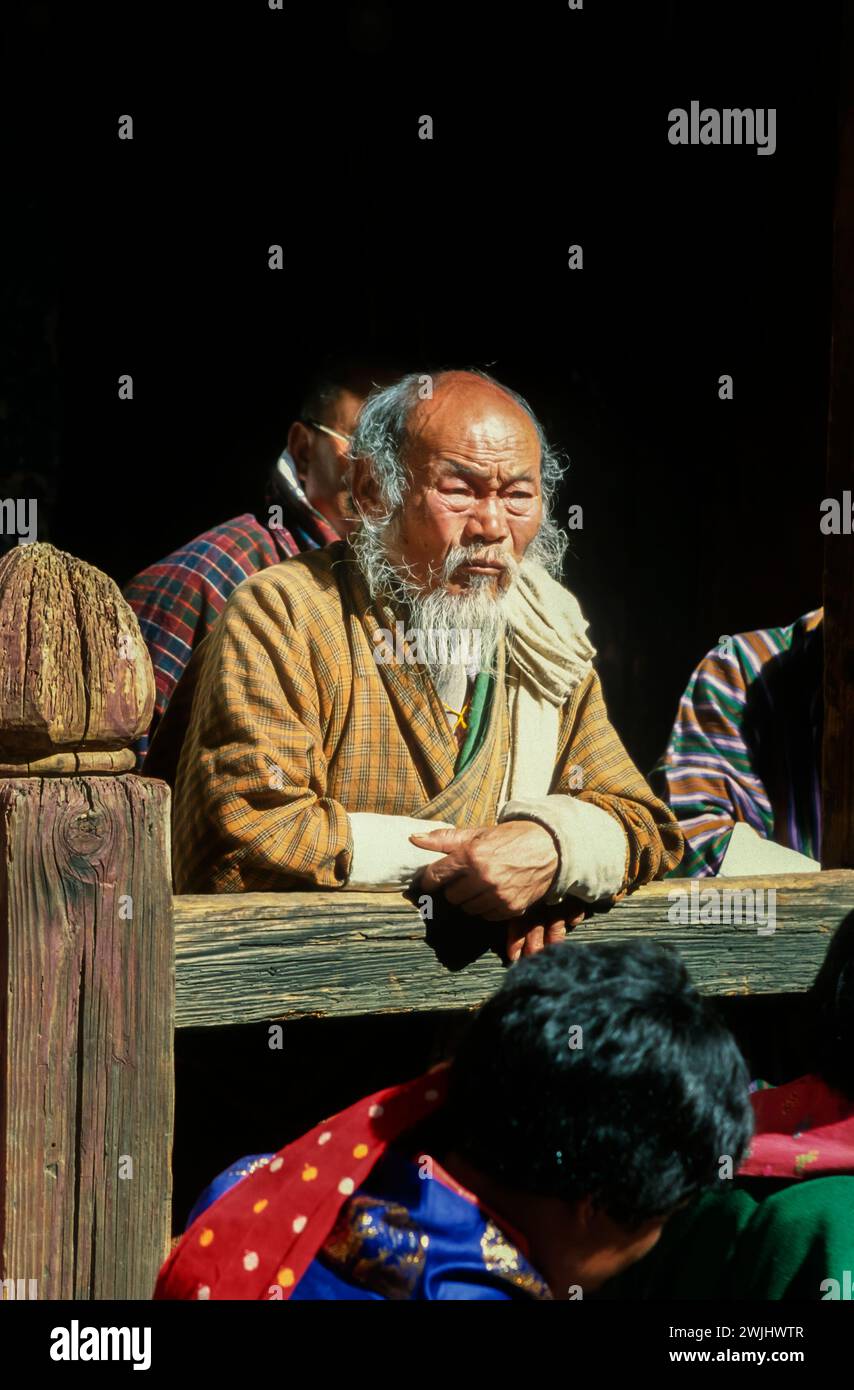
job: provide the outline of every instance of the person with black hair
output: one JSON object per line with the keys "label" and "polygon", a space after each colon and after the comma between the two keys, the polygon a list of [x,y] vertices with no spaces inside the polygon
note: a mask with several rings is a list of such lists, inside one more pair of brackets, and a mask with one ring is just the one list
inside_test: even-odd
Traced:
{"label": "person with black hair", "polygon": [[808,997],[805,1011],[807,1072],[786,1084],[757,1091],[752,1097],[756,1131],[749,1155],[738,1172],[724,1172],[711,1190],[672,1220],[658,1249],[601,1291],[606,1298],[854,1299],[854,911],[839,926]]}
{"label": "person with black hair", "polygon": [[211,1184],[192,1210],[187,1229],[160,1273],[155,1297],[162,1299],[572,1299],[586,1296],[653,1246],[670,1214],[713,1183],[725,1156],[738,1165],[752,1133],[747,1073],[733,1036],[695,991],[677,954],[647,940],[552,947],[519,963],[470,1024],[453,1061],[412,1082],[366,1097],[277,1153],[244,1158]]}
{"label": "person with black hair", "polygon": [[824,961],[811,990],[808,1003],[811,1033],[812,1069],[828,1087],[842,1094],[854,1104],[854,912],[850,912],[840,925],[831,941]]}
{"label": "person with black hair", "polygon": [[288,429],[286,446],[268,475],[263,507],[216,525],[132,578],[123,593],[135,612],[154,667],[157,696],[151,726],[136,746],[138,768],[142,766],[151,738],[192,655],[217,620],[233,590],[247,577],[304,551],[321,548],[348,535],[354,520],[345,477],[345,455],[361,406],[374,387],[391,384],[397,374],[392,368],[359,360],[330,358],[311,378],[304,392],[300,413]]}

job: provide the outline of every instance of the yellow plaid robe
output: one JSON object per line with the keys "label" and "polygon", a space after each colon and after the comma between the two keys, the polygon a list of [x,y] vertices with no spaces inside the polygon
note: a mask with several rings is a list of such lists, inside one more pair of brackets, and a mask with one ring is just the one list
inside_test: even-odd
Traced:
{"label": "yellow plaid robe", "polygon": [[[347,544],[302,554],[251,576],[234,592],[217,624],[195,653],[156,733],[144,773],[173,781],[173,865],[178,893],[259,891],[339,887],[349,876],[353,846],[346,811],[434,818],[471,828],[495,823],[508,754],[509,726],[501,651],[486,736],[470,766],[454,781],[458,747],[432,682],[420,666],[375,662],[372,632],[394,626],[394,613],[377,614]],[[623,895],[676,866],[684,844],[673,815],[651,792],[608,721],[597,675],[591,673],[570,697],[563,711],[552,792],[569,792],[573,766],[584,766],[584,789],[577,794],[618,818],[629,839]]]}

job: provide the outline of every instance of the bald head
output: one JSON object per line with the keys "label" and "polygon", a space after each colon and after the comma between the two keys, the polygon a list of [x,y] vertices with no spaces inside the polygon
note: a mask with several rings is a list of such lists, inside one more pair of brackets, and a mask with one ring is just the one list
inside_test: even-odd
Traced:
{"label": "bald head", "polygon": [[470,456],[472,466],[482,465],[493,459],[509,459],[516,453],[528,463],[539,463],[540,443],[537,429],[529,413],[499,384],[470,372],[456,371],[441,374],[434,381],[432,398],[418,401],[407,418],[406,437],[412,464],[429,452],[441,451],[446,440],[456,442]]}
{"label": "bald head", "polygon": [[540,442],[537,429],[529,414],[499,385],[468,372],[448,372],[435,379],[432,399],[418,401],[408,416],[402,453],[405,464],[413,479],[423,476],[438,478],[444,464],[452,465],[456,478],[508,482],[524,476],[540,491]]}

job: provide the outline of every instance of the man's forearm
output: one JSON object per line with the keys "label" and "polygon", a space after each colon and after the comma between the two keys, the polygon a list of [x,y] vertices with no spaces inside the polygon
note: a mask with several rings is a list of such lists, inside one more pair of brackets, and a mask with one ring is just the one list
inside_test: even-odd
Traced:
{"label": "man's forearm", "polygon": [[353,840],[353,849],[350,874],[344,888],[356,891],[401,891],[409,886],[418,870],[443,857],[442,853],[413,845],[409,840],[410,834],[452,827],[449,822],[363,812],[348,814]]}
{"label": "man's forearm", "polygon": [[501,809],[498,817],[499,823],[515,819],[533,820],[551,832],[558,849],[559,865],[551,888],[542,901],[548,906],[570,895],[586,902],[593,902],[617,894],[624,885],[627,871],[629,847],[626,833],[618,820],[600,807],[568,794],[551,794],[543,797],[508,801]]}

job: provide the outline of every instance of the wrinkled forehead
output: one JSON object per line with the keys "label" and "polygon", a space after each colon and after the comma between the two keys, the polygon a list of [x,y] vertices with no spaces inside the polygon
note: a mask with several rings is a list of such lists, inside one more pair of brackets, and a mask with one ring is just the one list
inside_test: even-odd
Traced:
{"label": "wrinkled forehead", "polygon": [[439,467],[442,461],[459,462],[491,472],[497,468],[539,470],[540,444],[535,426],[526,412],[502,392],[488,384],[453,383],[439,385],[432,400],[420,401],[409,417],[405,450],[407,464],[414,470]]}

